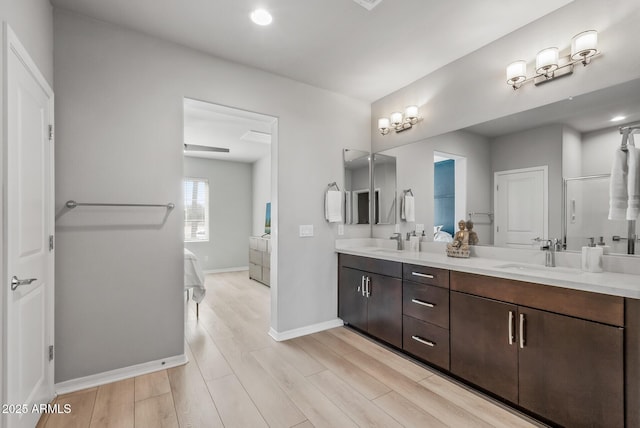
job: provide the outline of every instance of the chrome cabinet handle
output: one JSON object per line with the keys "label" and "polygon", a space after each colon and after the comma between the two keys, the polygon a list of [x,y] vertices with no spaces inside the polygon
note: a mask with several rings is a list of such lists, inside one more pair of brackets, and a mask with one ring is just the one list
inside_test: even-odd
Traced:
{"label": "chrome cabinet handle", "polygon": [[412,303],[415,303],[419,305],[425,306],[430,308],[434,308],[435,306],[434,304],[417,299],[411,299]]}
{"label": "chrome cabinet handle", "polygon": [[435,347],[436,344],[434,342],[426,340],[418,336],[414,335],[411,335],[412,339],[418,342],[431,347]]}
{"label": "chrome cabinet handle", "polygon": [[362,296],[364,297],[365,291],[365,277],[363,274],[361,277],[361,286],[357,288],[359,289],[356,291],[360,291]]}
{"label": "chrome cabinet handle", "polygon": [[511,346],[514,342],[513,329],[514,315],[513,311],[509,311],[508,316],[508,342]]}
{"label": "chrome cabinet handle", "polygon": [[424,274],[416,272],[412,272],[412,275],[415,276],[427,278],[432,279],[434,278],[434,276],[429,274]]}
{"label": "chrome cabinet handle", "polygon": [[29,285],[35,281],[37,280],[37,278],[21,279],[19,279],[15,276],[13,276],[11,282],[11,290],[14,291],[20,286],[25,285]]}
{"label": "chrome cabinet handle", "polygon": [[519,342],[520,348],[524,348],[525,344],[526,344],[524,331],[525,329],[525,314],[520,313],[519,333],[520,333]]}
{"label": "chrome cabinet handle", "polygon": [[371,294],[370,285],[370,277],[366,277],[366,297],[369,298]]}

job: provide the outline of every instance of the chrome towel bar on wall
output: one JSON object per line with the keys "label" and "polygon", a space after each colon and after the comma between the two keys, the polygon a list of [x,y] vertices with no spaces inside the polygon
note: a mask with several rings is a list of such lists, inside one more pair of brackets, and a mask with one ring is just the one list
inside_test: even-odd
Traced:
{"label": "chrome towel bar on wall", "polygon": [[172,203],[164,204],[133,204],[107,203],[83,203],[77,202],[73,200],[70,200],[65,203],[66,208],[72,209],[81,206],[92,206],[115,207],[157,207],[169,209],[174,209],[176,205]]}

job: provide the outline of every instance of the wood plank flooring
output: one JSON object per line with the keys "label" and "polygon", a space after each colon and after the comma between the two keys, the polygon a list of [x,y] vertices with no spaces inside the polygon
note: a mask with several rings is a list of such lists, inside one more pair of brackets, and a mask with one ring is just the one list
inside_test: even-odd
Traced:
{"label": "wood plank flooring", "polygon": [[442,376],[395,353],[346,328],[338,328],[283,342],[273,341],[267,334],[269,327],[270,289],[248,278],[247,272],[206,275],[207,297],[200,307],[200,318],[196,319],[194,302],[188,305],[185,348],[190,362],[186,365],[57,397],[55,403],[71,405],[72,413],[44,415],[38,428],[92,428],[115,427],[119,428],[276,427],[533,427],[540,425]]}

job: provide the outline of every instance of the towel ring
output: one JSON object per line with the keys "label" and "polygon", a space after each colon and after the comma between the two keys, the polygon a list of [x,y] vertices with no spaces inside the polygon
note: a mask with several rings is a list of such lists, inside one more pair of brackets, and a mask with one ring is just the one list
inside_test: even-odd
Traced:
{"label": "towel ring", "polygon": [[408,188],[410,189],[403,190],[403,195],[406,196],[408,194],[412,196],[414,196],[413,192],[412,194],[412,189]]}
{"label": "towel ring", "polygon": [[336,190],[340,191],[340,189],[337,184],[336,182],[333,182],[328,184],[328,189],[326,190],[331,190],[334,186]]}

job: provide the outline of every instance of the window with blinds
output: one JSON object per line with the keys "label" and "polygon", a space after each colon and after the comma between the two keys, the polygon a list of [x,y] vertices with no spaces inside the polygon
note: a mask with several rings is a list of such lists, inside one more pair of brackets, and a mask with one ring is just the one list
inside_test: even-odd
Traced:
{"label": "window with blinds", "polygon": [[209,241],[209,185],[207,179],[199,178],[185,178],[183,191],[184,197],[184,221],[185,219],[184,230],[185,242],[190,242]]}

